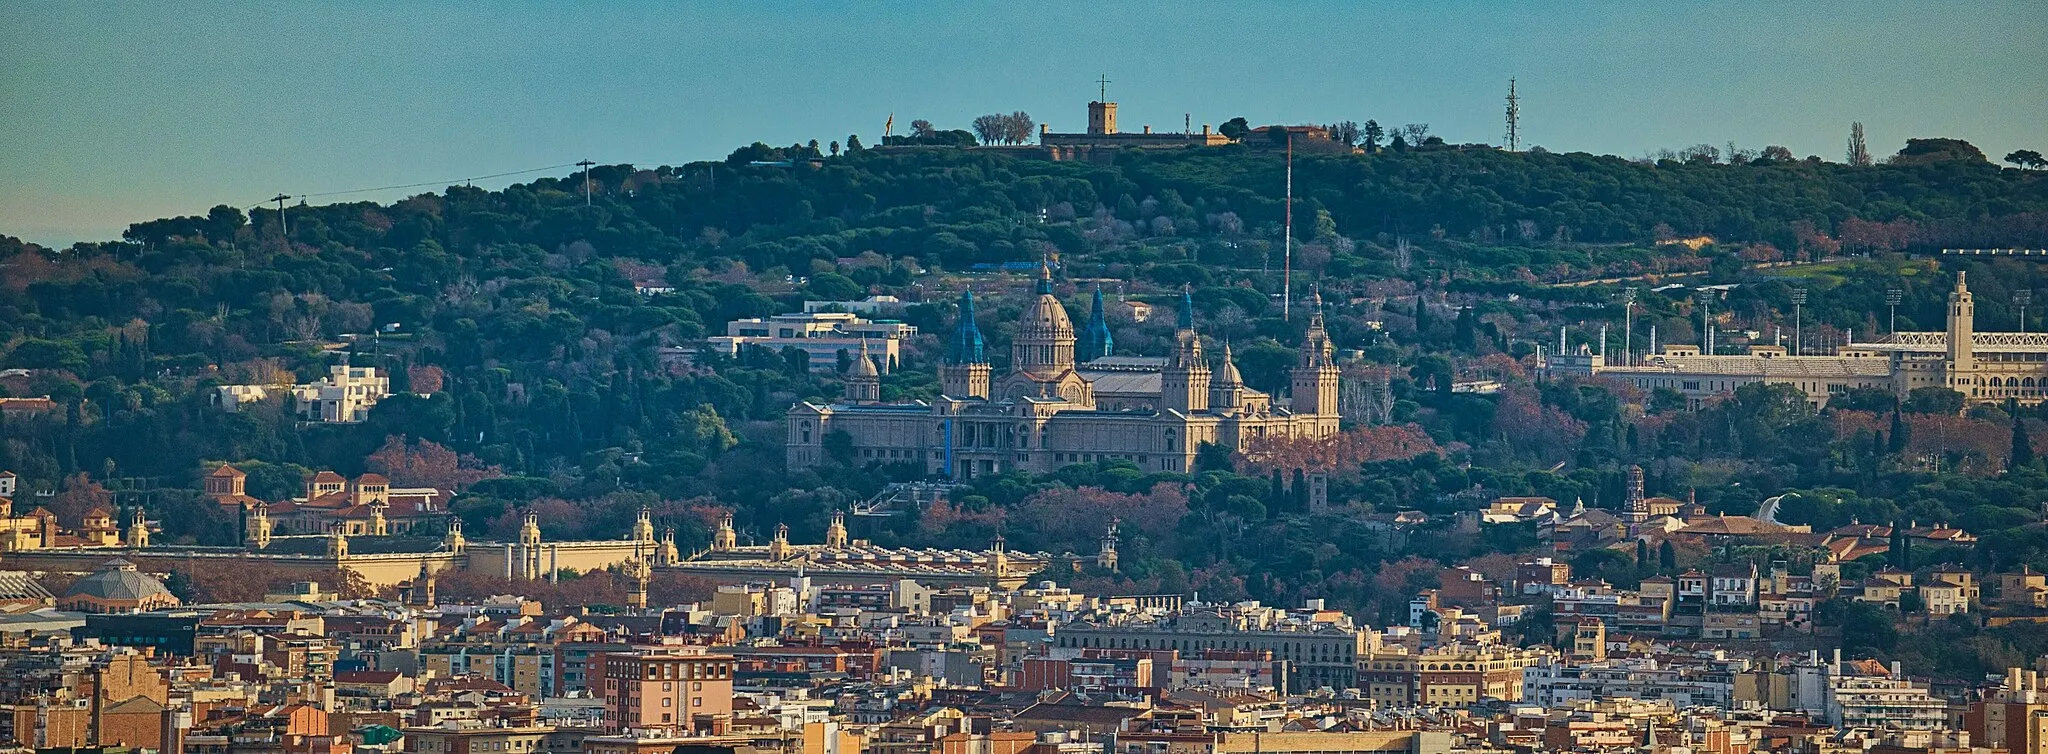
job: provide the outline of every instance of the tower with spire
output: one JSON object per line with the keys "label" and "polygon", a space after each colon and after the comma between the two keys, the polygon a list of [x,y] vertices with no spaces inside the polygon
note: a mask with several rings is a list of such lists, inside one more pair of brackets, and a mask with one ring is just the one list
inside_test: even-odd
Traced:
{"label": "tower with spire", "polygon": [[1298,364],[1290,373],[1292,396],[1291,410],[1297,414],[1336,416],[1338,411],[1340,371],[1335,362],[1334,350],[1324,324],[1323,303],[1318,289],[1311,294],[1311,319],[1305,334]]}
{"label": "tower with spire", "polygon": [[1080,351],[1077,355],[1077,361],[1084,363],[1113,355],[1114,339],[1107,322],[1103,292],[1098,283],[1093,290],[1090,316],[1080,343]]}
{"label": "tower with spire", "polygon": [[868,350],[867,340],[863,338],[860,343],[859,350],[843,379],[844,389],[844,398],[848,403],[859,404],[869,404],[881,402],[880,373]]}
{"label": "tower with spire", "polygon": [[988,399],[990,393],[991,367],[987,358],[985,342],[976,322],[974,298],[972,290],[962,292],[959,304],[959,320],[949,341],[945,362],[940,369],[942,392],[949,397]]}
{"label": "tower with spire", "polygon": [[1177,321],[1174,349],[1162,373],[1162,389],[1161,402],[1164,408],[1186,414],[1204,412],[1209,408],[1211,370],[1204,356],[1199,335],[1194,328],[1191,290],[1184,286]]}
{"label": "tower with spire", "polygon": [[1113,517],[1106,527],[1104,535],[1100,541],[1096,564],[1100,568],[1113,572],[1118,570],[1118,527],[1121,519]]}

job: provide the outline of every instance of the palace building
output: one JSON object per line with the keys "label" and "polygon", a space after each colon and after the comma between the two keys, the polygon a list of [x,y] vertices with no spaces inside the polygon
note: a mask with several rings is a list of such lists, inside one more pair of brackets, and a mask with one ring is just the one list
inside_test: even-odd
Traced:
{"label": "palace building", "polygon": [[794,469],[825,464],[828,452],[851,453],[845,462],[914,463],[932,475],[963,479],[1015,470],[1044,474],[1069,464],[1126,458],[1148,471],[1186,472],[1193,468],[1196,451],[1205,442],[1237,451],[1264,437],[1323,438],[1339,432],[1339,372],[1316,297],[1299,363],[1291,370],[1292,400],[1279,399],[1245,385],[1226,344],[1213,366],[1194,327],[1192,301],[1184,291],[1173,352],[1166,358],[1115,357],[1099,291],[1086,330],[1078,335],[1065,307],[1054,294],[1050,268],[1042,265],[1033,302],[1022,315],[1007,374],[994,374],[974,312],[972,291],[962,293],[959,320],[940,371],[942,395],[932,402],[882,403],[879,370],[864,348],[846,375],[844,399],[830,404],[798,403],[787,414],[787,464]]}
{"label": "palace building", "polygon": [[1608,364],[1606,355],[1582,345],[1577,353],[1547,357],[1544,368],[1550,375],[1609,376],[1648,390],[1667,388],[1679,392],[1694,408],[1709,398],[1729,395],[1743,385],[1758,383],[1791,385],[1801,390],[1814,408],[1824,407],[1832,396],[1857,388],[1885,388],[1904,400],[1913,390],[1929,386],[1959,391],[1967,404],[2002,403],[2010,399],[2031,406],[2048,399],[2048,333],[1977,332],[1974,321],[1974,300],[1961,271],[1948,297],[1945,331],[1896,332],[1864,342],[1853,342],[1828,355],[1796,355],[1781,346],[1752,346],[1743,354],[1703,354],[1699,345],[1671,345],[1635,364]]}

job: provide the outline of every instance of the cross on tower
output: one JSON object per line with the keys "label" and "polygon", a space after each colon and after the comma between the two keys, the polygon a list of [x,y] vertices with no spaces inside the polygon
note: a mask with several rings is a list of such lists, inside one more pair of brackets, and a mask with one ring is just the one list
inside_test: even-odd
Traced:
{"label": "cross on tower", "polygon": [[1111,83],[1111,80],[1107,79],[1106,74],[1101,74],[1098,79],[1099,91],[1099,96],[1098,101],[1103,102],[1107,102],[1106,93],[1106,87],[1107,83]]}

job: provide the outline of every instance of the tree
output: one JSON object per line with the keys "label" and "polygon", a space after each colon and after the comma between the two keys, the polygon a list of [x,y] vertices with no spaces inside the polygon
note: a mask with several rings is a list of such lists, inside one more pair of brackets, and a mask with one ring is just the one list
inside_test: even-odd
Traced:
{"label": "tree", "polygon": [[911,136],[920,139],[933,137],[938,133],[930,121],[923,119],[917,119],[912,121],[911,126]]}
{"label": "tree", "polygon": [[1385,132],[1383,127],[1374,120],[1369,119],[1364,125],[1362,131],[1363,138],[1362,145],[1368,153],[1379,151],[1380,142]]}
{"label": "tree", "polygon": [[1033,136],[1036,123],[1027,112],[1018,110],[1005,117],[1005,126],[1008,143],[1017,145],[1028,144]]}
{"label": "tree", "polygon": [[862,151],[864,147],[858,135],[856,134],[850,134],[846,140],[846,150],[850,153]]}
{"label": "tree", "polygon": [[1846,155],[1847,164],[1854,167],[1868,167],[1872,165],[1873,161],[1868,148],[1863,124],[1859,122],[1852,122]]}
{"label": "tree", "polygon": [[1235,117],[1223,123],[1217,131],[1225,137],[1233,141],[1240,141],[1251,131],[1246,119],[1242,117]]}
{"label": "tree", "polygon": [[1908,448],[1911,434],[1910,426],[1904,421],[1901,409],[1895,406],[1891,415],[1891,423],[1889,431],[1887,450],[1892,453],[1900,453]]}
{"label": "tree", "polygon": [[2012,152],[2004,157],[2004,161],[2014,164],[2022,168],[2031,168],[2036,169],[2048,167],[2048,158],[2044,158],[2039,151],[2023,149]]}
{"label": "tree", "polygon": [[1401,134],[1409,145],[1422,145],[1429,137],[1430,127],[1428,123],[1411,123],[1402,125],[1400,129]]}
{"label": "tree", "polygon": [[1916,138],[1907,140],[1906,146],[1899,151],[1892,161],[1898,164],[1917,164],[1953,161],[1972,162],[1988,162],[1986,155],[1978,148],[1964,140],[1949,138]]}
{"label": "tree", "polygon": [[1005,116],[1001,114],[986,114],[974,118],[970,127],[983,144],[992,145],[999,143],[1007,143],[1008,134],[1005,122]]}
{"label": "tree", "polygon": [[1403,135],[1399,133],[1395,133],[1391,138],[1389,145],[1389,150],[1399,153],[1407,151],[1408,144]]}
{"label": "tree", "polygon": [[1759,154],[1758,159],[1774,162],[1785,163],[1794,162],[1796,158],[1788,147],[1777,145],[1770,145],[1763,148]]}
{"label": "tree", "polygon": [[1347,146],[1356,145],[1362,137],[1362,127],[1356,122],[1347,120],[1328,126],[1331,139]]}
{"label": "tree", "polygon": [[1914,413],[1933,414],[1960,414],[1964,407],[1964,395],[1958,391],[1938,386],[1928,386],[1910,390],[1903,410]]}
{"label": "tree", "polygon": [[829,149],[831,156],[836,157],[840,155],[841,151],[841,143],[835,140],[829,143]]}
{"label": "tree", "polygon": [[1660,570],[1667,573],[1675,571],[1677,566],[1675,547],[1671,541],[1667,539],[1660,543],[1658,550],[1658,562]]}
{"label": "tree", "polygon": [[2011,449],[2007,466],[2008,471],[2035,466],[2036,459],[2024,421],[2017,413],[2016,406],[2008,412],[2013,414],[2012,427]]}
{"label": "tree", "polygon": [[395,486],[424,487],[462,491],[479,480],[502,475],[500,470],[484,464],[474,457],[461,455],[439,444],[423,439],[410,441],[401,435],[388,436],[383,446],[363,459],[366,470],[386,476]]}

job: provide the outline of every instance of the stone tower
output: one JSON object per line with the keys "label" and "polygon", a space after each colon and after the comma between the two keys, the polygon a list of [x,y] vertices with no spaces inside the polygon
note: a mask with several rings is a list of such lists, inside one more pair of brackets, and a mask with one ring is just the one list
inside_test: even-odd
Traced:
{"label": "stone tower", "polygon": [[272,540],[272,525],[268,516],[268,505],[260,502],[250,508],[250,514],[247,525],[247,542],[258,550],[266,549]]}
{"label": "stone tower", "polygon": [[843,378],[844,398],[848,403],[861,404],[879,403],[881,399],[880,373],[869,353],[866,340],[862,339],[858,353]]}
{"label": "stone tower", "polygon": [[675,530],[671,527],[663,530],[659,544],[656,549],[655,564],[664,567],[676,565],[681,562],[678,549],[675,540]]}
{"label": "stone tower", "polygon": [[651,507],[643,505],[639,510],[632,531],[632,537],[635,542],[644,543],[653,543],[655,539],[655,530],[652,520]]}
{"label": "stone tower", "polygon": [[986,354],[985,342],[976,322],[973,295],[970,289],[961,294],[959,320],[949,346],[945,362],[940,368],[941,390],[945,395],[955,398],[989,398],[991,370]]}
{"label": "stone tower", "polygon": [[428,561],[422,559],[419,572],[413,582],[411,592],[411,604],[416,607],[433,607],[436,603],[436,578]]}
{"label": "stone tower", "polygon": [[1630,523],[1641,523],[1649,518],[1649,508],[1645,494],[1644,473],[1640,465],[1632,465],[1627,469],[1627,474],[1623,520]]}
{"label": "stone tower", "polygon": [[1176,331],[1174,351],[1166,368],[1162,370],[1162,408],[1187,413],[1207,411],[1209,402],[1211,370],[1203,354],[1199,335],[1194,331],[1191,293],[1184,288]]}
{"label": "stone tower", "polygon": [[1947,386],[1962,393],[1967,399],[1975,393],[1974,387],[1976,366],[1973,353],[1974,317],[1974,299],[1966,285],[1965,272],[1958,271],[1954,288],[1948,296],[1946,341],[1947,341]]}
{"label": "stone tower", "polygon": [[717,552],[725,552],[735,550],[737,546],[737,538],[733,523],[733,514],[726,513],[721,517],[719,525],[714,534],[711,550]]}
{"label": "stone tower", "polygon": [[126,546],[132,549],[148,548],[150,535],[144,513],[139,507],[133,513],[130,525],[126,534]]}
{"label": "stone tower", "polygon": [[773,538],[770,543],[768,549],[769,560],[777,562],[787,559],[791,553],[791,548],[788,538],[788,526],[784,524],[778,524]]}
{"label": "stone tower", "polygon": [[1117,133],[1117,104],[1113,102],[1091,101],[1088,106],[1088,133],[1092,135],[1105,135]]}
{"label": "stone tower", "polygon": [[1076,335],[1067,311],[1054,294],[1049,264],[1042,262],[1036,287],[1036,298],[1020,317],[1019,328],[1012,345],[1012,369],[1043,377],[1055,376],[1072,369],[1075,363]]}
{"label": "stone tower", "polygon": [[462,555],[466,547],[466,538],[463,533],[463,525],[460,518],[452,518],[449,523],[447,532],[444,541],[444,547],[453,554]]}
{"label": "stone tower", "polygon": [[1009,564],[1006,551],[1005,538],[999,533],[994,539],[989,557],[989,562],[991,574],[994,579],[1000,581],[1008,576]]}
{"label": "stone tower", "polygon": [[330,528],[326,551],[327,557],[331,559],[338,559],[345,558],[349,555],[348,541],[345,530],[341,525],[338,524]]}
{"label": "stone tower", "polygon": [[1120,518],[1113,518],[1106,527],[1104,535],[1100,541],[1100,547],[1096,560],[1096,565],[1100,568],[1111,571],[1118,571],[1118,558],[1117,547],[1119,540],[1117,532]]}
{"label": "stone tower", "polygon": [[1318,290],[1311,297],[1312,315],[1305,336],[1298,365],[1291,371],[1292,411],[1297,414],[1326,415],[1338,415],[1339,409],[1340,372],[1335,362],[1333,347],[1325,328],[1320,294]]}
{"label": "stone tower", "polygon": [[1076,358],[1078,362],[1084,363],[1112,355],[1114,344],[1113,335],[1107,323],[1104,299],[1099,283],[1093,290],[1091,314],[1079,344],[1080,348]]}
{"label": "stone tower", "polygon": [[389,505],[381,500],[370,505],[372,514],[369,526],[369,533],[374,536],[387,536],[389,532],[388,520],[385,513]]}
{"label": "stone tower", "polygon": [[542,538],[541,532],[538,522],[538,515],[534,512],[526,512],[518,536],[519,542],[522,546],[535,547],[541,544]]}
{"label": "stone tower", "polygon": [[849,540],[844,513],[835,511],[831,518],[831,522],[826,532],[824,544],[828,549],[843,549],[847,547]]}

